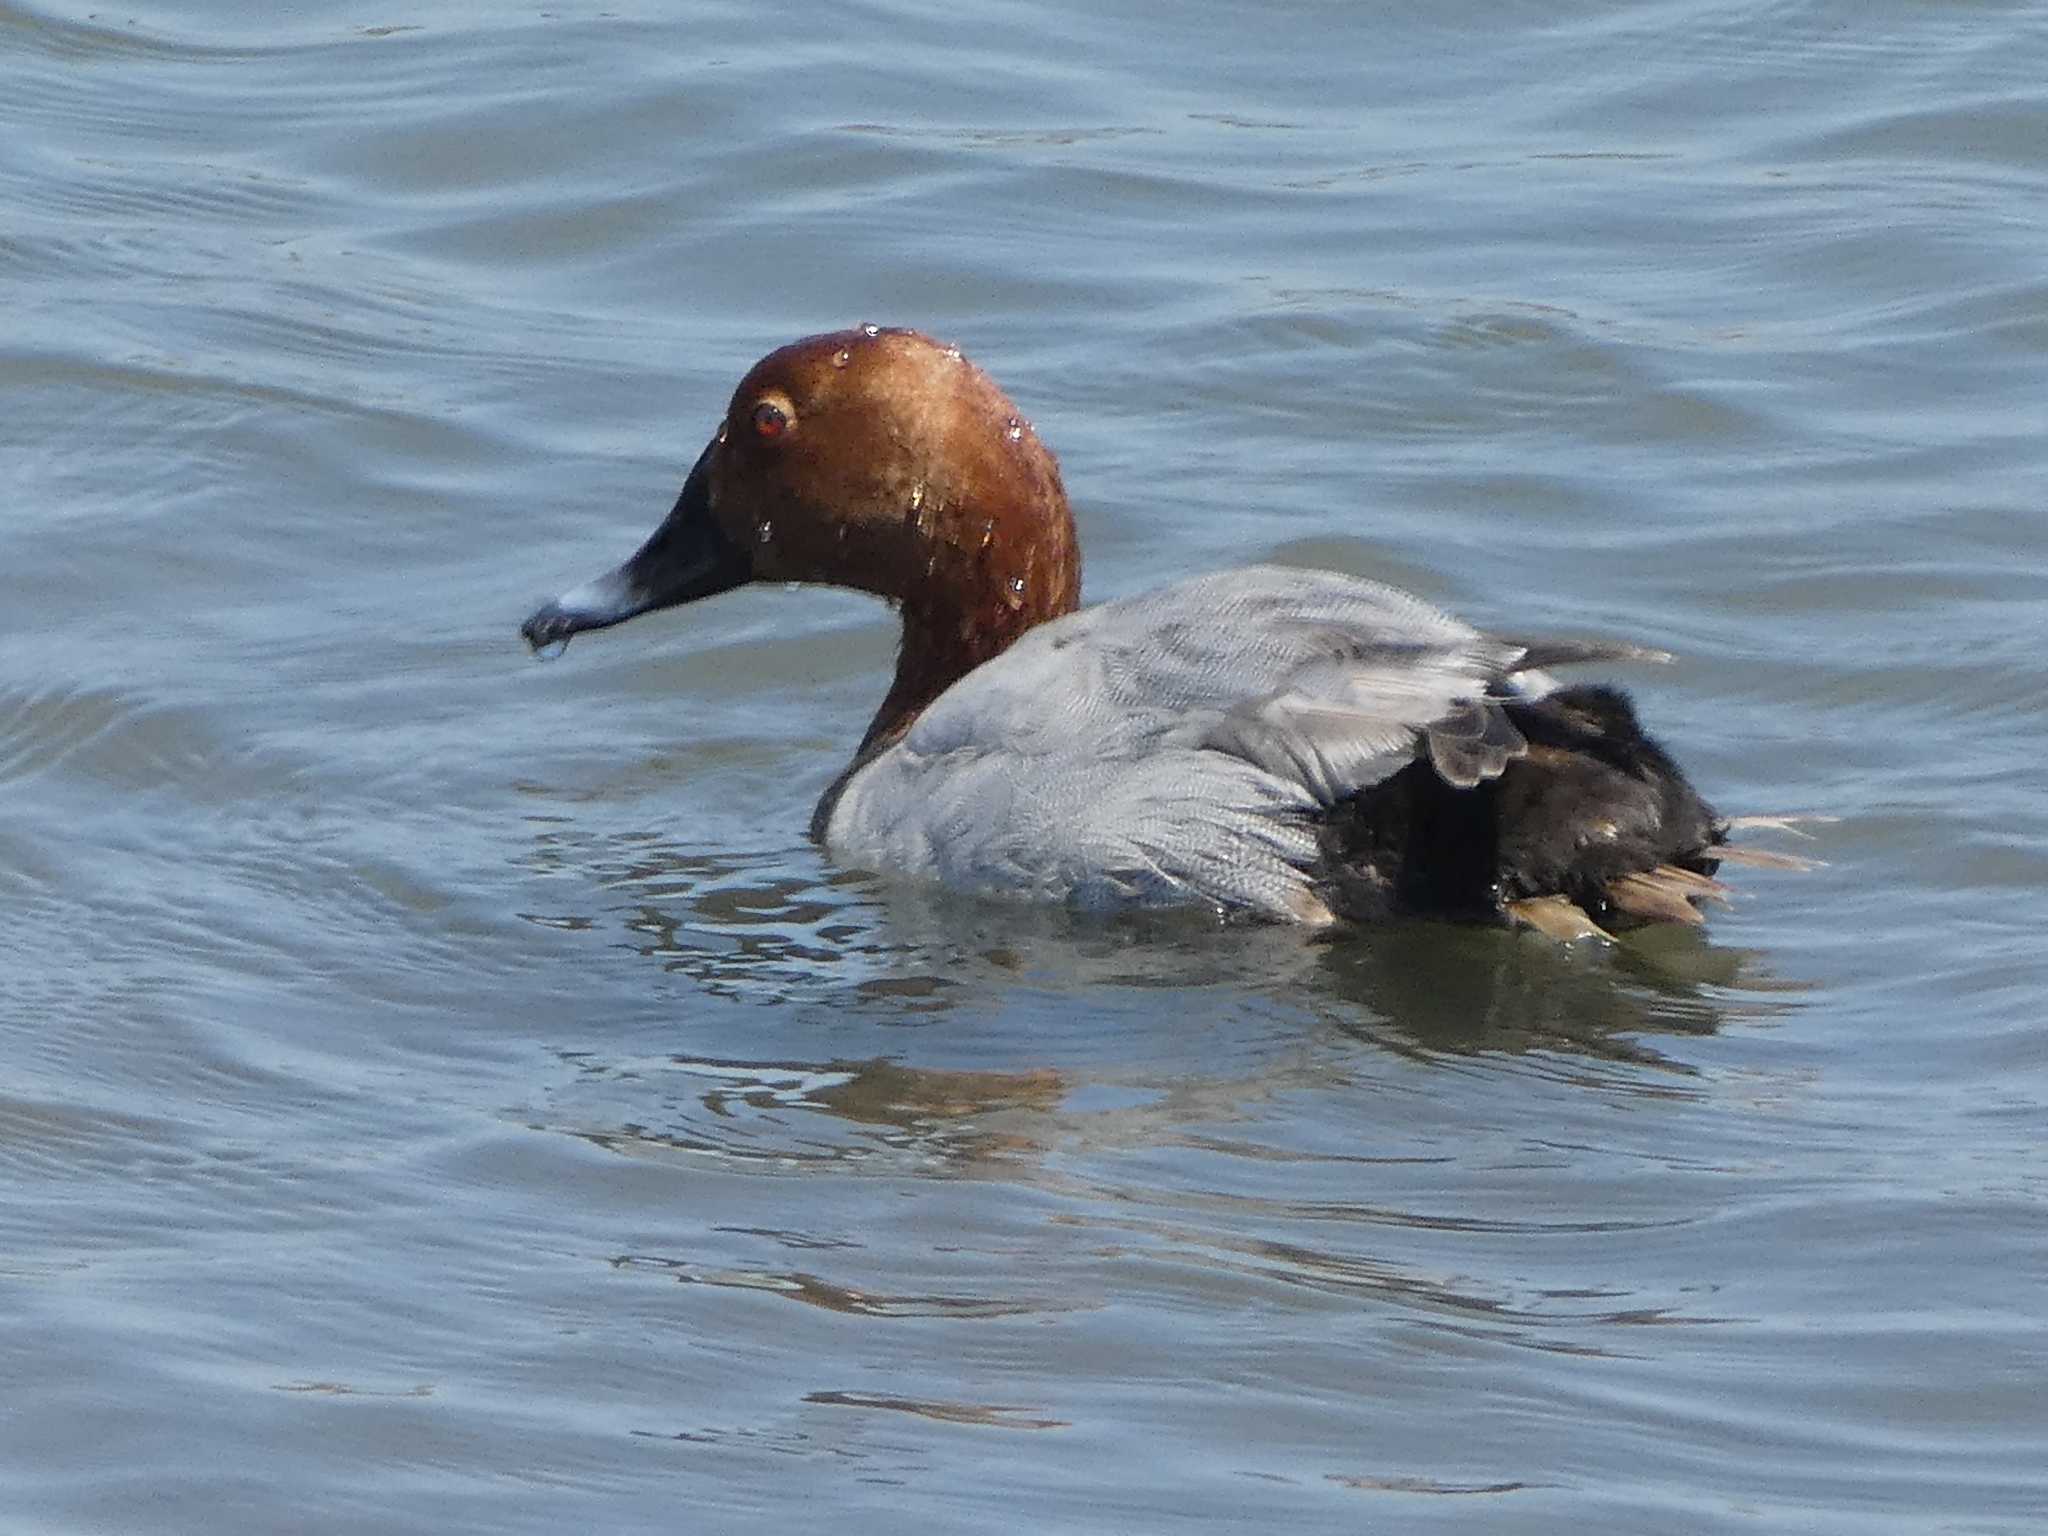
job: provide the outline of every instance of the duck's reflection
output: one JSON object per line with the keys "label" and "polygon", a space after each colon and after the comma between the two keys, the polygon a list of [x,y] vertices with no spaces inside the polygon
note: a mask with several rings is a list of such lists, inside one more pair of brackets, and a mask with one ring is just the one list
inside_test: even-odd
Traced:
{"label": "duck's reflection", "polygon": [[[955,1168],[1036,1158],[1051,1144],[1098,1148],[1197,1139],[1291,1091],[1331,1092],[1376,1074],[1371,1054],[1385,1050],[1412,1061],[1546,1056],[1625,1068],[1606,1085],[1648,1097],[1673,1092],[1691,1069],[1668,1042],[1783,1008],[1786,992],[1764,977],[1758,955],[1704,942],[1694,930],[1642,931],[1624,945],[1570,948],[1533,934],[1419,923],[1314,943],[1289,930],[1230,928],[1188,917],[1100,922],[998,904],[938,903],[921,894],[746,877],[725,866],[668,864],[648,875],[666,887],[660,902],[638,890],[610,916],[640,954],[714,995],[770,1005],[774,1059],[733,1058],[733,1016],[680,1012],[670,1026],[728,1054],[604,1060],[602,1052],[565,1053],[578,1072],[561,1093],[556,1126],[626,1156],[705,1157],[797,1170],[940,1161]],[[788,1047],[827,1036],[885,1047],[872,1057],[804,1059]],[[912,1021],[944,1026],[907,1035],[876,1031]]]}
{"label": "duck's reflection", "polygon": [[622,1156],[688,1162],[705,1159],[766,1172],[872,1171],[878,1165],[911,1168],[979,1162],[1039,1150],[1041,1143],[1016,1122],[1057,1107],[1069,1090],[1070,1077],[1052,1068],[988,1071],[917,1067],[886,1059],[823,1062],[706,1060],[676,1055],[662,1060],[600,1060],[591,1052],[563,1052],[575,1077],[555,1090],[541,1123]]}
{"label": "duck's reflection", "polygon": [[1682,1064],[1655,1044],[1655,1037],[1709,1035],[1734,1018],[1752,1018],[1781,1010],[1792,988],[1769,977],[1765,955],[1712,942],[1694,929],[1668,925],[1637,930],[1615,945],[1588,941],[1568,947],[1534,933],[1416,923],[1348,936],[1325,947],[1323,977],[1332,994],[1357,1003],[1356,1034],[1410,1054],[1555,1051],[1683,1069]]}
{"label": "duck's reflection", "polygon": [[[1728,1020],[1781,1010],[1792,987],[1771,978],[1766,957],[1674,924],[1638,929],[1618,943],[1561,944],[1533,933],[1415,921],[1312,938],[1292,929],[1223,923],[1188,911],[1097,918],[1060,909],[973,899],[831,870],[810,848],[705,855],[640,834],[618,847],[580,849],[586,894],[595,886],[611,899],[600,912],[527,914],[529,920],[565,930],[594,929],[710,996],[790,1007],[822,1007],[888,1024],[1011,1010],[1025,987],[1045,1012],[1085,1011],[1138,1021],[1150,1012],[1167,1019],[1193,995],[1210,1016],[1236,998],[1263,1017],[1288,1009],[1407,1055],[1556,1051],[1650,1064],[1675,1064],[1656,1038],[1712,1034]],[[560,869],[564,850],[551,845],[544,862]]]}

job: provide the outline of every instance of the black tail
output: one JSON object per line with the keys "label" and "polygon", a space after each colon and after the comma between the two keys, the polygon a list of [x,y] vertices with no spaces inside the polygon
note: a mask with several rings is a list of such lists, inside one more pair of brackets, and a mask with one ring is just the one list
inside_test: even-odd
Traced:
{"label": "black tail", "polygon": [[1326,898],[1343,914],[1361,919],[1406,912],[1492,922],[1529,921],[1550,930],[1525,904],[1574,905],[1596,929],[1660,919],[1699,921],[1695,902],[1721,890],[1712,877],[1726,827],[1659,744],[1643,732],[1626,694],[1605,686],[1584,686],[1502,705],[1529,745],[1498,777],[1466,790],[1451,787],[1422,759],[1354,797],[1333,817],[1323,839]]}

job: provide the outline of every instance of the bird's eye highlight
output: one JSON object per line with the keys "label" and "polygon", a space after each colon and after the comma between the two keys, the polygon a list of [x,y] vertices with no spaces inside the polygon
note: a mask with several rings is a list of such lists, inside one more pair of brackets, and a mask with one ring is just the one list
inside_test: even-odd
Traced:
{"label": "bird's eye highlight", "polygon": [[782,408],[772,402],[764,401],[755,405],[751,414],[752,425],[756,435],[763,440],[779,439],[788,429],[789,421],[788,416]]}

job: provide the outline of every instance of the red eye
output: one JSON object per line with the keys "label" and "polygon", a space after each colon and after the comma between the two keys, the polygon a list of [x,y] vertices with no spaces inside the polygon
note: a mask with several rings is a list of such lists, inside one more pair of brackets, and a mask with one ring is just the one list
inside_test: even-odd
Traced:
{"label": "red eye", "polygon": [[758,437],[767,440],[779,438],[788,428],[788,417],[782,409],[773,403],[764,401],[754,407],[751,418],[754,429]]}

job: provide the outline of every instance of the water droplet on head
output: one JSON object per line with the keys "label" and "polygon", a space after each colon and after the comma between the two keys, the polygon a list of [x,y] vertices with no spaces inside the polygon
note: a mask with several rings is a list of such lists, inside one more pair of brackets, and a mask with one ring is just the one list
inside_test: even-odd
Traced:
{"label": "water droplet on head", "polygon": [[985,551],[992,545],[995,535],[995,524],[993,519],[984,520],[980,545],[980,549]]}
{"label": "water droplet on head", "polygon": [[1020,441],[1023,434],[1024,427],[1019,418],[1013,416],[1006,421],[1004,436],[1011,442]]}
{"label": "water droplet on head", "polygon": [[727,425],[722,420],[716,432],[716,442],[721,445],[725,444],[727,440]]}
{"label": "water droplet on head", "polygon": [[863,323],[860,327],[862,334],[870,339],[876,337],[880,334],[878,325],[870,323]]}
{"label": "water droplet on head", "polygon": [[757,541],[764,545],[769,544],[773,538],[773,528],[772,521],[764,520],[757,527]]}
{"label": "water droplet on head", "polygon": [[1026,587],[1025,580],[1021,577],[1012,577],[1007,584],[1006,591],[1006,602],[1013,608],[1021,607]]}
{"label": "water droplet on head", "polygon": [[838,368],[845,368],[850,361],[850,350],[842,348],[836,351],[832,359],[833,365]]}
{"label": "water droplet on head", "polygon": [[920,483],[913,486],[909,498],[909,509],[914,513],[921,509],[924,502],[926,491],[924,484]]}
{"label": "water droplet on head", "polygon": [[540,661],[551,661],[562,655],[568,647],[568,639],[565,637],[556,639],[536,648],[533,653],[535,658]]}

